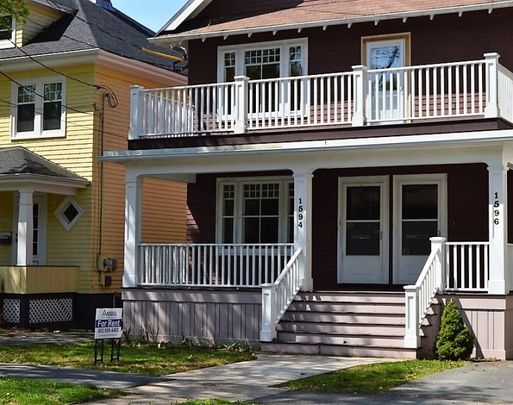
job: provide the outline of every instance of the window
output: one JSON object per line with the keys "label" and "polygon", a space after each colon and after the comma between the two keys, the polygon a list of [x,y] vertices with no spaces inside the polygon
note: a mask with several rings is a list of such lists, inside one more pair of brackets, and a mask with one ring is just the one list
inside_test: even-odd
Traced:
{"label": "window", "polygon": [[15,47],[16,34],[15,29],[15,21],[13,17],[9,15],[0,16],[0,48],[11,48]]}
{"label": "window", "polygon": [[12,132],[12,138],[21,139],[41,137],[56,137],[65,135],[65,110],[63,107],[65,100],[65,81],[59,77],[43,79],[29,81],[20,81],[21,85],[13,84],[13,102],[16,106],[13,109]]}
{"label": "window", "polygon": [[233,81],[235,76],[243,75],[248,77],[253,80],[306,75],[307,73],[307,43],[306,39],[299,39],[299,40],[253,44],[224,47],[220,47],[218,59],[219,63],[219,67],[218,82],[228,82]]}
{"label": "window", "polygon": [[56,216],[67,231],[71,230],[76,223],[80,218],[84,212],[84,211],[72,197],[68,197],[60,205],[55,212]]}
{"label": "window", "polygon": [[218,222],[218,240],[222,243],[280,243],[293,241],[293,182],[288,179],[256,180],[240,179],[230,180],[220,180],[218,190],[219,199]]}

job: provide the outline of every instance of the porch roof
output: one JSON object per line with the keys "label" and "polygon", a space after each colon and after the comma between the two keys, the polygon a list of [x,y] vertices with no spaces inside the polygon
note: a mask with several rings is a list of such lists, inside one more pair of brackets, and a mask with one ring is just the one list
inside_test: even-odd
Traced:
{"label": "porch roof", "polygon": [[38,186],[46,185],[50,185],[74,189],[87,187],[90,183],[88,180],[69,170],[23,147],[18,146],[16,147],[0,149],[0,189],[18,189],[22,186],[31,187],[39,191],[44,191]]}

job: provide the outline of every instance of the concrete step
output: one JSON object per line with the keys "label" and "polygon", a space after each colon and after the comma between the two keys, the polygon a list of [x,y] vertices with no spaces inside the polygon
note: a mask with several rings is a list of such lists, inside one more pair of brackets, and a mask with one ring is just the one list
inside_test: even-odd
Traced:
{"label": "concrete step", "polygon": [[404,324],[393,325],[393,324],[378,325],[374,324],[342,323],[333,323],[329,322],[325,323],[313,322],[297,322],[283,321],[278,324],[277,330],[281,332],[299,332],[316,333],[335,334],[358,335],[392,336],[404,336]]}
{"label": "concrete step", "polygon": [[405,304],[405,298],[404,293],[375,293],[347,292],[312,292],[310,293],[300,293],[295,297],[295,301],[308,302],[321,302],[344,303],[390,304]]}
{"label": "concrete step", "polygon": [[293,301],[289,307],[288,311],[292,312],[295,311],[310,311],[327,313],[331,312],[340,314],[345,313],[381,314],[405,314],[405,306],[401,304],[385,304],[361,303],[357,304],[349,303],[348,304],[342,303],[306,302],[298,301]]}
{"label": "concrete step", "polygon": [[388,358],[411,359],[416,358],[416,351],[412,349],[397,348],[391,349],[387,347],[373,347],[347,346],[319,344],[276,343],[264,343],[261,347],[262,351],[272,353],[301,354],[315,354],[339,356],[370,357]]}
{"label": "concrete step", "polygon": [[283,321],[296,321],[322,323],[347,323],[371,325],[404,325],[405,321],[405,315],[400,313],[396,314],[390,314],[386,313],[382,314],[354,313],[332,313],[310,311],[287,311],[282,318]]}
{"label": "concrete step", "polygon": [[278,332],[277,338],[278,342],[289,343],[320,344],[334,345],[353,346],[378,347],[397,348],[402,348],[404,344],[404,340],[403,336],[384,336],[362,335],[337,335],[329,334],[301,333]]}

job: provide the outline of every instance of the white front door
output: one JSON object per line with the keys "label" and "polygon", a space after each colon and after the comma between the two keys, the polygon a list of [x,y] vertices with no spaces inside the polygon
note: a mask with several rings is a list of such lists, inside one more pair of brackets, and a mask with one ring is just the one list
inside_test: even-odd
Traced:
{"label": "white front door", "polygon": [[388,176],[378,177],[339,178],[339,193],[340,197],[339,210],[339,221],[338,242],[339,246],[338,275],[338,283],[388,284],[388,233],[387,229],[388,217]]}
{"label": "white front door", "polygon": [[367,66],[369,70],[369,85],[367,103],[368,118],[372,121],[392,121],[397,120],[403,117],[404,103],[404,80],[405,76],[403,70],[382,70],[386,69],[399,68],[405,66],[405,55],[406,41],[403,37],[399,39],[379,40],[366,42],[366,58]]}
{"label": "white front door", "polygon": [[428,174],[426,175],[412,175],[394,176],[394,248],[393,261],[394,277],[394,284],[412,284],[416,282],[431,251],[431,244],[429,238],[436,236],[447,236],[446,205],[447,207],[446,174]]}
{"label": "white front door", "polygon": [[[33,239],[32,243],[33,249],[33,259],[32,264],[37,266],[46,264],[46,222],[47,200],[45,195],[34,195],[33,200]],[[18,217],[19,197],[16,196],[14,202],[15,212],[13,224],[13,235],[15,235],[12,254],[12,260],[13,264],[16,264],[17,250],[17,243],[18,237],[17,233],[18,225]]]}

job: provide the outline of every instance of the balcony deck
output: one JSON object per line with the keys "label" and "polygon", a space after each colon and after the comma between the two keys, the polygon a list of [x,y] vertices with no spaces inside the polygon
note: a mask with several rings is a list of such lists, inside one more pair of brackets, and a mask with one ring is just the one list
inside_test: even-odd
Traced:
{"label": "balcony deck", "polygon": [[[145,148],[146,141],[169,140],[163,143],[171,147],[190,146],[202,139],[203,143],[220,144],[225,138],[237,143],[252,143],[256,141],[288,141],[286,134],[295,133],[294,139],[328,139],[373,136],[362,131],[380,128],[378,136],[384,133],[403,134],[425,133],[429,126],[447,127],[449,132],[468,130],[475,127],[480,130],[507,127],[513,122],[513,73],[498,63],[498,54],[488,54],[481,60],[374,70],[368,70],[363,66],[355,66],[353,71],[349,72],[263,80],[250,80],[245,77],[237,77],[235,82],[156,89],[132,88],[131,125],[129,139],[134,143],[131,148]],[[159,143],[149,142],[157,147],[163,147]]]}

